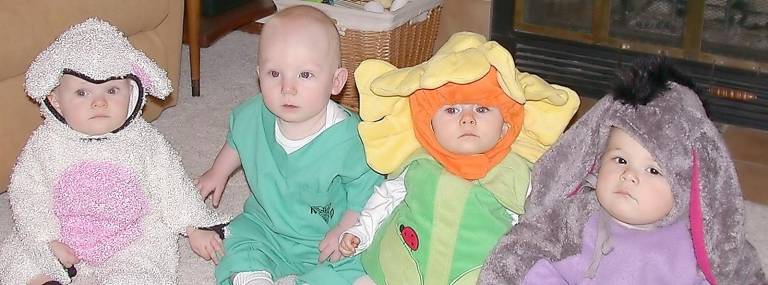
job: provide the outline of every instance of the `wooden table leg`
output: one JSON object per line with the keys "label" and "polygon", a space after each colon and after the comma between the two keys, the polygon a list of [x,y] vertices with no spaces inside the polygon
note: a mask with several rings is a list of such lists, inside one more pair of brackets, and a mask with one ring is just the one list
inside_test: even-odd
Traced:
{"label": "wooden table leg", "polygon": [[186,10],[185,8],[185,13],[187,29],[187,43],[189,46],[191,81],[192,96],[196,97],[200,95],[200,41],[199,39],[200,33],[201,15],[200,0],[185,0]]}
{"label": "wooden table leg", "polygon": [[209,47],[217,40],[233,30],[237,29],[245,25],[252,25],[252,27],[246,31],[260,33],[260,24],[255,24],[254,21],[274,13],[276,8],[272,0],[250,0],[241,6],[218,15],[206,17],[202,16],[201,5],[201,0],[185,0],[185,32],[186,36],[185,40],[189,47],[192,96],[196,97],[200,95],[200,49]]}

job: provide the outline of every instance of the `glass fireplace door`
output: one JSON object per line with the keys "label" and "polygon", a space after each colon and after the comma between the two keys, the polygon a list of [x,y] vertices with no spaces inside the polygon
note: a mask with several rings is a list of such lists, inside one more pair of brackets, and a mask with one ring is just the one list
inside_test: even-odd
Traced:
{"label": "glass fireplace door", "polygon": [[537,74],[549,81],[574,88],[580,95],[596,98],[602,97],[610,87],[617,69],[639,57],[658,54],[669,57],[678,68],[690,75],[708,94],[703,98],[709,107],[710,117],[717,121],[759,128],[768,130],[768,0],[529,0],[493,0],[492,37],[513,52],[517,67],[524,71]]}
{"label": "glass fireplace door", "polygon": [[519,0],[515,2],[515,30],[557,38],[646,53],[667,55],[671,57],[761,72],[768,72],[768,0],[711,0],[703,1],[669,0]]}

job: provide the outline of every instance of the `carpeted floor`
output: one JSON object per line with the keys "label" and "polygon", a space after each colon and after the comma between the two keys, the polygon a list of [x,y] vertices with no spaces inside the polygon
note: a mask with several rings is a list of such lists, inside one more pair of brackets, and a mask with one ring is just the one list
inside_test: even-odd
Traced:
{"label": "carpeted floor", "polygon": [[[227,128],[227,119],[229,111],[239,103],[253,95],[257,90],[255,66],[258,36],[234,31],[211,47],[201,51],[201,97],[196,98],[190,97],[188,54],[185,46],[182,56],[182,68],[179,104],[165,111],[154,124],[178,150],[190,175],[195,178],[209,167],[223,143]],[[748,238],[758,250],[762,260],[763,268],[768,269],[768,229],[765,222],[768,218],[768,207],[746,201],[746,209]],[[182,238],[179,284],[214,284],[212,264],[204,261],[193,254]],[[225,192],[219,211],[226,214],[238,214],[242,209],[242,204],[247,194],[247,187],[240,171],[232,177]],[[11,220],[7,194],[0,194],[0,237],[4,238],[10,230]]]}

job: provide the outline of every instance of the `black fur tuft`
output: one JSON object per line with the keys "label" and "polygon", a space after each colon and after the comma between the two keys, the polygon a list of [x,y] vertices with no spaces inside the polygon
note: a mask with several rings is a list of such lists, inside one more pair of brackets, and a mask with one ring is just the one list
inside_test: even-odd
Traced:
{"label": "black fur tuft", "polygon": [[645,105],[653,100],[669,89],[668,82],[674,82],[687,87],[700,95],[703,94],[697,88],[692,80],[675,69],[672,65],[666,58],[658,56],[639,59],[629,68],[619,74],[619,82],[615,84],[612,93],[615,99],[623,103],[635,106],[640,105]]}

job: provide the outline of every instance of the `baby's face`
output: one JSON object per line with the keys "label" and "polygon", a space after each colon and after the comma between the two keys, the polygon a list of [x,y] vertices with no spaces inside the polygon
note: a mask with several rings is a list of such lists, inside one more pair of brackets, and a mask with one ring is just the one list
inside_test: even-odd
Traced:
{"label": "baby's face", "polygon": [[269,110],[284,122],[298,124],[325,116],[324,112],[331,94],[338,94],[346,80],[346,70],[339,67],[338,59],[334,55],[328,34],[322,31],[313,31],[311,27],[305,27],[301,30],[296,30],[289,26],[294,23],[281,23],[282,26],[274,27],[262,34],[259,55],[258,77],[265,104]]}
{"label": "baby's face", "polygon": [[48,98],[54,108],[62,115],[69,127],[79,132],[89,135],[102,135],[117,129],[126,121],[130,99],[132,92],[132,87],[127,79],[112,80],[99,84],[95,84],[69,74],[65,74],[61,77],[59,86],[54,89]]}
{"label": "baby's face", "polygon": [[499,110],[494,107],[490,107],[474,104],[456,104],[442,106],[435,114],[431,120],[432,128],[438,143],[449,152],[465,155],[483,153],[493,148],[500,139],[506,132],[508,127],[504,123],[503,118]]}
{"label": "baby's face", "polygon": [[638,142],[622,130],[617,128],[611,128],[605,151],[601,159],[597,183],[597,198],[602,207],[612,216],[619,221],[629,225],[642,228],[653,227],[654,223],[665,217],[673,207],[674,200],[671,188],[662,170],[651,154]]}

